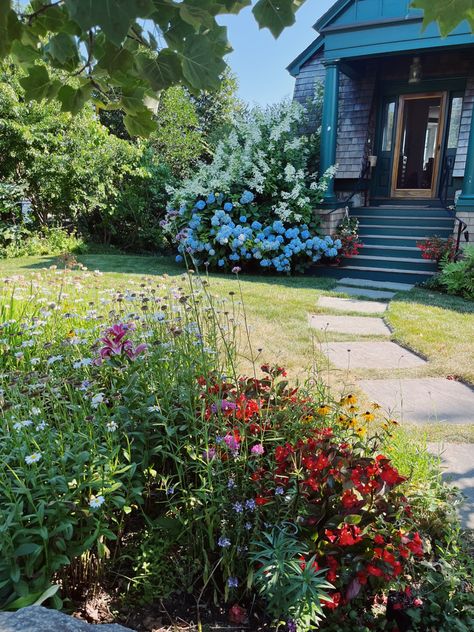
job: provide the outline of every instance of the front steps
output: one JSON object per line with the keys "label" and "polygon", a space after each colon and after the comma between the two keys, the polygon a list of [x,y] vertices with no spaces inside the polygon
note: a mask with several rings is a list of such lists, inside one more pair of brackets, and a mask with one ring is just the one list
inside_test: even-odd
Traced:
{"label": "front steps", "polygon": [[412,284],[420,283],[428,279],[437,272],[437,262],[423,259],[417,244],[435,235],[445,239],[453,234],[454,220],[444,208],[421,204],[391,201],[377,206],[352,209],[350,215],[359,219],[359,232],[360,240],[364,245],[356,257],[344,258],[340,267],[327,266],[323,273],[336,278],[349,277],[384,282],[388,281]]}

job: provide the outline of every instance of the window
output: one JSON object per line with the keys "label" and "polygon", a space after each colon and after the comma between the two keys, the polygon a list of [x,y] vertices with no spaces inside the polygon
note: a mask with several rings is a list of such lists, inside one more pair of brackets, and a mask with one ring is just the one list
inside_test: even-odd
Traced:
{"label": "window", "polygon": [[384,108],[383,119],[383,130],[382,143],[381,152],[390,152],[392,149],[392,144],[394,124],[395,110],[396,104],[394,100],[385,104]]}
{"label": "window", "polygon": [[456,149],[458,144],[458,140],[461,122],[462,111],[463,103],[463,97],[452,97],[451,108],[449,127],[448,140],[447,149]]}

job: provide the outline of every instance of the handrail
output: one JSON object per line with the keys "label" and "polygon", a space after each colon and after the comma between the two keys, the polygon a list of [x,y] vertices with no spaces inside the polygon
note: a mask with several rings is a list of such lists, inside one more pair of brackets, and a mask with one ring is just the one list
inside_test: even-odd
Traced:
{"label": "handrail", "polygon": [[456,214],[455,207],[449,205],[447,200],[448,194],[449,182],[454,166],[454,158],[452,157],[445,156],[443,163],[443,167],[440,182],[440,191],[439,198],[441,203],[457,224],[456,239],[453,259],[456,259],[460,251],[461,238],[464,234],[465,241],[469,241],[469,235],[467,223],[460,219]]}
{"label": "handrail", "polygon": [[463,235],[465,240],[467,243],[469,240],[469,234],[468,227],[467,223],[460,219],[457,215],[454,207],[447,206],[445,210],[449,213],[454,220],[457,225],[456,239],[454,252],[453,256],[453,260],[455,260],[459,254],[460,250],[461,238]]}
{"label": "handrail", "polygon": [[361,173],[357,181],[351,194],[345,199],[341,203],[342,205],[346,205],[350,202],[354,195],[362,190],[360,185],[364,180],[369,183],[369,178],[367,177],[371,169],[371,164],[367,159],[365,165],[362,169]]}

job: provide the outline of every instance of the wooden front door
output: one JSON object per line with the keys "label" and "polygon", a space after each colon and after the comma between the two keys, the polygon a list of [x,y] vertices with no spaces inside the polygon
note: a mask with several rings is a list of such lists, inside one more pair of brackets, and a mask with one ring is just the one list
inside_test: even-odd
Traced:
{"label": "wooden front door", "polygon": [[440,168],[442,142],[444,130],[447,92],[435,92],[433,93],[400,95],[399,99],[391,190],[392,197],[407,198],[437,198],[438,179]]}

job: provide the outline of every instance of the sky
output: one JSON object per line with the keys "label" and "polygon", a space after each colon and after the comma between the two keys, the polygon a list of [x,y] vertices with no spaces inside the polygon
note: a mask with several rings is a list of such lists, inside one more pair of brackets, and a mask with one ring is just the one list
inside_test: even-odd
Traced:
{"label": "sky", "polygon": [[318,19],[336,0],[307,0],[296,14],[296,23],[284,31],[276,41],[267,28],[260,31],[249,6],[236,16],[227,16],[219,21],[228,27],[228,37],[235,51],[226,57],[226,61],[238,78],[239,86],[239,96],[247,102],[263,105],[276,102],[287,96],[292,96],[295,79],[285,70],[289,63],[317,37],[317,33],[312,27]]}

